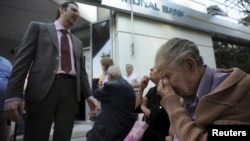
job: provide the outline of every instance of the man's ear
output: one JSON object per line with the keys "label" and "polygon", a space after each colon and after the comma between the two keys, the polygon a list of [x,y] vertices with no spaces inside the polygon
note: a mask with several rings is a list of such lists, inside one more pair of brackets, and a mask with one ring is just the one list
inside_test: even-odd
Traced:
{"label": "man's ear", "polygon": [[195,61],[192,57],[186,57],[184,60],[185,69],[189,71],[195,71],[196,67],[197,67],[197,65]]}
{"label": "man's ear", "polygon": [[64,10],[64,8],[63,7],[59,7],[60,14],[62,14]]}
{"label": "man's ear", "polygon": [[109,73],[108,76],[108,80],[112,80],[113,78]]}

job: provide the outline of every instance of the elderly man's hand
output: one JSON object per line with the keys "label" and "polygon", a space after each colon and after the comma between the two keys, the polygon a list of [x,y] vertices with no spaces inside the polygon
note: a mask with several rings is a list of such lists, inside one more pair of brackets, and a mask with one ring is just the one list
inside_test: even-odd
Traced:
{"label": "elderly man's hand", "polygon": [[175,93],[171,85],[170,84],[168,79],[166,78],[162,78],[159,82],[157,89],[158,94],[162,97],[169,95],[175,94]]}
{"label": "elderly man's hand", "polygon": [[95,115],[96,114],[98,109],[98,105],[99,105],[97,100],[93,97],[91,95],[91,97],[87,99],[87,102],[90,109],[90,113],[88,114],[92,115]]}
{"label": "elderly man's hand", "polygon": [[140,87],[141,89],[145,89],[147,86],[150,79],[149,76],[145,76],[147,75],[143,76],[142,80],[141,81]]}

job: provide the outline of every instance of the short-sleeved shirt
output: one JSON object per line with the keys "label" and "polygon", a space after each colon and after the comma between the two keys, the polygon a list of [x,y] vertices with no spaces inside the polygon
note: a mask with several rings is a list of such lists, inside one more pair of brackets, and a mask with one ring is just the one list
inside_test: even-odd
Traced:
{"label": "short-sleeved shirt", "polygon": [[132,74],[128,76],[126,75],[125,74],[124,79],[128,81],[131,85],[135,84],[139,84],[141,80],[140,79],[139,75],[135,73],[132,73]]}
{"label": "short-sleeved shirt", "polygon": [[8,81],[12,68],[12,65],[10,61],[5,58],[0,56],[0,112],[2,112],[3,111],[4,97],[5,94]]}

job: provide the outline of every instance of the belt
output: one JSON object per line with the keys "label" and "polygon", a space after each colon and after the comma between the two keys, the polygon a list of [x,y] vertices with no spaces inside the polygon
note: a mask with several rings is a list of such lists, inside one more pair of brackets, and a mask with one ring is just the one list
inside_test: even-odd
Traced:
{"label": "belt", "polygon": [[67,74],[59,73],[61,74],[57,74],[56,77],[58,79],[75,79],[75,76]]}

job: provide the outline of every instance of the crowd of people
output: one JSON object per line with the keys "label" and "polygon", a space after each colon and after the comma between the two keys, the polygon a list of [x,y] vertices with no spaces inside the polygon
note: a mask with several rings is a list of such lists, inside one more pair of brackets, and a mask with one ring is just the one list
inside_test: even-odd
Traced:
{"label": "crowd of people", "polygon": [[[208,126],[219,125],[250,125],[250,112],[248,111],[250,106],[250,75],[238,68],[222,69],[210,67],[204,63],[198,47],[195,43],[189,40],[181,38],[174,38],[170,39],[159,48],[154,58],[154,66],[150,69],[150,73],[141,78],[133,70],[133,64],[125,64],[126,74],[122,75],[120,67],[116,65],[114,60],[110,57],[102,58],[101,63],[103,71],[99,79],[98,86],[93,92],[91,89],[85,67],[85,63],[82,51],[82,42],[75,36],[71,33],[70,28],[76,23],[79,16],[78,5],[74,2],[65,2],[58,8],[56,20],[52,23],[48,23],[31,22],[26,31],[16,54],[15,63],[12,65],[0,57],[1,69],[0,74],[1,78],[0,113],[0,130],[1,128],[0,140],[3,141],[7,140],[7,119],[17,123],[21,123],[20,112],[24,113],[24,141],[48,141],[52,123],[54,128],[53,137],[53,141],[70,141],[72,133],[77,106],[79,101],[83,98],[85,98],[90,109],[90,115],[97,115],[98,110],[102,109],[95,119],[93,127],[88,132],[86,136],[88,141],[122,141],[130,131],[134,124],[138,119],[138,114],[143,114],[142,119],[149,125],[140,141],[207,141],[209,134]],[[149,88],[147,92],[144,91],[148,86],[149,81],[153,82],[154,86]],[[28,73],[29,76],[25,88],[25,96],[23,95],[25,82]]]}

